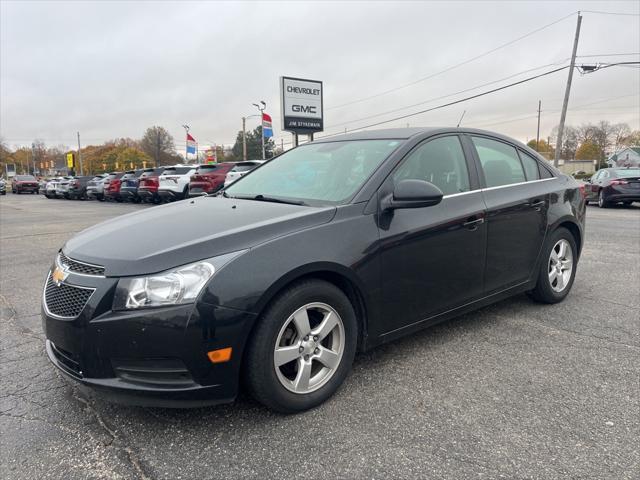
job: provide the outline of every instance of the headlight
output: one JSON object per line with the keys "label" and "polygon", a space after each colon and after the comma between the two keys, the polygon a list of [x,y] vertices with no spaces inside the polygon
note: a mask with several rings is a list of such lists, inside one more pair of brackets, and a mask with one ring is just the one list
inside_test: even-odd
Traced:
{"label": "headlight", "polygon": [[148,276],[120,279],[117,286],[113,304],[113,310],[134,309],[191,303],[194,302],[209,279],[214,275],[217,270],[244,251],[239,251],[176,268],[168,271]]}

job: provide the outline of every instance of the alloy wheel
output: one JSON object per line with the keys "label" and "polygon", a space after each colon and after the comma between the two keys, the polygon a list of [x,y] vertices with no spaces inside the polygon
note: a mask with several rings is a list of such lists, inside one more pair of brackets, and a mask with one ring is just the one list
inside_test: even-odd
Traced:
{"label": "alloy wheel", "polygon": [[332,307],[326,304],[317,302],[304,305],[295,311],[286,321],[280,330],[276,342],[274,352],[274,366],[278,379],[283,386],[290,391],[299,394],[307,394],[320,388],[330,380],[340,365],[345,346],[345,332],[342,318]]}
{"label": "alloy wheel", "polygon": [[573,267],[573,254],[571,244],[565,239],[560,239],[554,246],[551,251],[548,266],[548,276],[551,288],[556,292],[560,293],[566,288],[571,278]]}

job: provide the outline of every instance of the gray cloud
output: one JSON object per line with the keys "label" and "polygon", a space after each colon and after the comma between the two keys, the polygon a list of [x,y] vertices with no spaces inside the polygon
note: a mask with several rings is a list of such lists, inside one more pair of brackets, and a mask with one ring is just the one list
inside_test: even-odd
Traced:
{"label": "gray cloud", "polygon": [[[163,125],[174,135],[179,148],[183,142],[182,124],[187,121],[199,143],[232,143],[241,124],[240,116],[254,114],[253,101],[265,100],[274,119],[276,137],[289,141],[289,134],[280,132],[278,78],[283,74],[324,80],[327,134],[371,122],[354,120],[472,87],[539,66],[564,61],[570,56],[575,16],[490,55],[437,77],[371,100],[339,108],[330,108],[399,86],[447,68],[522,35],[578,9],[639,13],[638,2],[251,2],[2,2],[0,6],[0,135],[11,145],[26,144],[38,136],[50,144],[74,144],[75,131],[80,130],[84,143],[97,143],[115,137],[140,137],[147,126]],[[567,71],[480,99],[393,123],[387,126],[452,125],[466,109],[465,124],[499,131],[525,141],[535,135],[535,118],[515,119],[535,114],[538,98],[543,102],[542,132],[546,134],[558,122]],[[604,120],[628,122],[632,128],[640,128],[639,97],[640,69],[618,67],[574,78],[568,123]],[[640,52],[639,17],[585,14],[579,50],[580,55]],[[638,56],[584,58],[582,62],[638,60]],[[578,107],[601,100],[607,100],[592,106]],[[424,109],[443,101],[424,104]],[[253,118],[247,126],[258,124]]]}

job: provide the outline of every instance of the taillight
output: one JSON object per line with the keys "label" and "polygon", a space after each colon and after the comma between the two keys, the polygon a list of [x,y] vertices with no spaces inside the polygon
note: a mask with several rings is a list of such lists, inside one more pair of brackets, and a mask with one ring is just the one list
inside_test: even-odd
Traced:
{"label": "taillight", "polygon": [[610,183],[611,186],[621,185],[625,185],[629,183],[625,180],[612,180]]}
{"label": "taillight", "polygon": [[587,196],[586,188],[584,184],[580,184],[579,187],[580,192],[583,198],[586,198]]}

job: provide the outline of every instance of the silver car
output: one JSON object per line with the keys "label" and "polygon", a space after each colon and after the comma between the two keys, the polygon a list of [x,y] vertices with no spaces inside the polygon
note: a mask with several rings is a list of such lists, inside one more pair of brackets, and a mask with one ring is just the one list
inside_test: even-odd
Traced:
{"label": "silver car", "polygon": [[102,173],[104,174],[97,175],[88,182],[86,192],[88,198],[92,199],[94,198],[101,201],[104,201],[104,181],[108,175],[107,173]]}
{"label": "silver car", "polygon": [[249,160],[247,161],[237,162],[237,164],[227,173],[224,184],[225,187],[229,185],[246,174],[250,171],[264,163],[266,161],[260,160]]}

